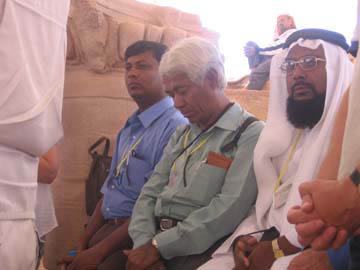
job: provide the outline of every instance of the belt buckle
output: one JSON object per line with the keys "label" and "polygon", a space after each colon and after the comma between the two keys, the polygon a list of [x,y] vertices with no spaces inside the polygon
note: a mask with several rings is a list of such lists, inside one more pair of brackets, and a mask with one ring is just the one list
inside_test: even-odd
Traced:
{"label": "belt buckle", "polygon": [[161,231],[165,231],[172,228],[173,226],[173,220],[172,220],[168,218],[162,218],[160,221],[160,229]]}

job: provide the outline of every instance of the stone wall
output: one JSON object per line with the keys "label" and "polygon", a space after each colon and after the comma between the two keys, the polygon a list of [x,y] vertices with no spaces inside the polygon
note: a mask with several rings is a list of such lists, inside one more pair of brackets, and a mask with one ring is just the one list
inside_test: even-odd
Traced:
{"label": "stone wall", "polygon": [[173,8],[163,7],[137,2],[133,0],[99,0],[95,1],[81,0],[73,0],[72,3],[68,26],[68,53],[67,58],[69,64],[74,65],[84,64],[89,69],[99,73],[102,73],[116,69],[121,68],[123,63],[125,49],[131,44],[138,40],[149,40],[164,43],[170,47],[177,41],[190,36],[200,36],[213,41],[216,45],[218,38],[218,34],[210,31],[202,27],[198,16],[182,12]]}

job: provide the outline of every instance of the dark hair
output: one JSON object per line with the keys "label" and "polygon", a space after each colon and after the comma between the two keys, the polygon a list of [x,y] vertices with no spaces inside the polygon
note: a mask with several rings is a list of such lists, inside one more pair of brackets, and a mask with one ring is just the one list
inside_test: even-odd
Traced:
{"label": "dark hair", "polygon": [[125,52],[125,62],[130,57],[150,51],[152,52],[155,59],[156,59],[159,63],[164,53],[167,51],[168,47],[165,45],[158,42],[140,40],[134,43],[127,48]]}

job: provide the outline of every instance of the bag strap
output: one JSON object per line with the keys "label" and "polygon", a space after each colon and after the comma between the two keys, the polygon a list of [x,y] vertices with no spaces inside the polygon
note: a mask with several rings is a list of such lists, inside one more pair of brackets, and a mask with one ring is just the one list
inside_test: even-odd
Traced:
{"label": "bag strap", "polygon": [[238,141],[240,138],[242,134],[247,128],[250,125],[254,122],[259,120],[255,117],[251,116],[245,120],[241,126],[237,129],[236,134],[233,139],[233,140],[228,143],[229,144],[224,145],[221,149],[222,152],[227,152],[231,150],[233,148],[237,146]]}
{"label": "bag strap", "polygon": [[108,156],[110,145],[110,139],[104,136],[103,136],[100,138],[91,146],[90,147],[88,151],[91,156],[93,154],[93,150],[99,146],[99,145],[105,141],[105,145],[103,153],[104,156]]}

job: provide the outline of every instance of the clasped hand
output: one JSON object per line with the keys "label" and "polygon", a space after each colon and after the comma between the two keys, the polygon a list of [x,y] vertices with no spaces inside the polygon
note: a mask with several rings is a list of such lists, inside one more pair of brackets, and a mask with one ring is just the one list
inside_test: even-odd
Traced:
{"label": "clasped hand", "polygon": [[233,251],[235,266],[232,270],[258,270],[269,269],[275,260],[272,248],[271,241],[264,241],[258,242],[255,237],[251,236],[242,236],[235,242]]}
{"label": "clasped hand", "polygon": [[317,250],[324,250],[330,248],[338,249],[346,242],[349,234],[357,234],[360,223],[360,198],[356,186],[348,179],[344,181],[326,180],[319,180],[303,183],[299,188],[300,195],[302,199],[302,205],[293,207],[288,214],[288,219],[290,223],[295,224],[298,235],[299,242],[304,246],[310,245]]}
{"label": "clasped hand", "polygon": [[166,270],[165,263],[161,260],[159,252],[151,243],[147,243],[133,250],[124,250],[124,255],[128,256],[128,260],[126,270]]}

